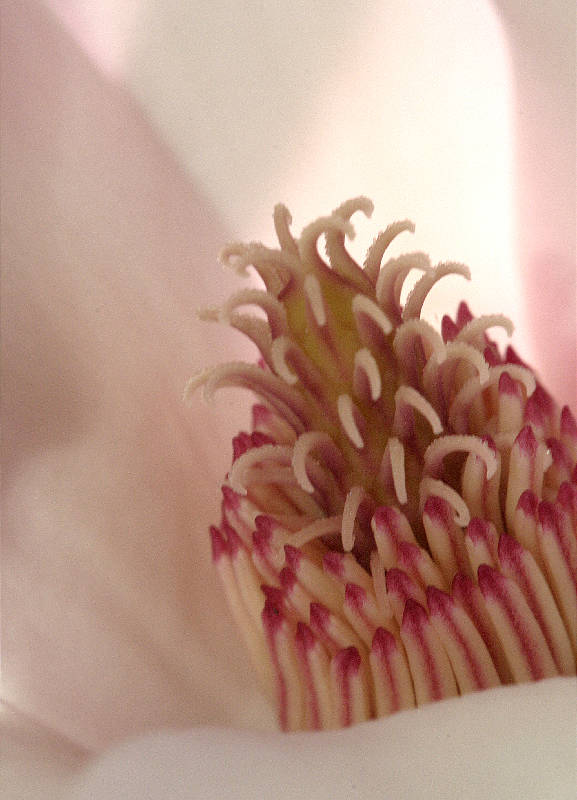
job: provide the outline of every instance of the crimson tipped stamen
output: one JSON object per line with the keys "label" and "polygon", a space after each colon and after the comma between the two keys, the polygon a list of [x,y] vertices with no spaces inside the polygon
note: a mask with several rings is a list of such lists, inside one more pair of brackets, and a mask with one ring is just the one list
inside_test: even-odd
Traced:
{"label": "crimson tipped stamen", "polygon": [[[489,333],[496,325],[511,334],[512,324],[500,314],[475,317],[467,304],[461,303],[454,318],[443,315],[440,333],[420,316],[430,289],[447,274],[469,279],[469,269],[455,262],[433,266],[422,252],[381,261],[393,237],[414,227],[406,221],[393,224],[377,237],[362,267],[346,251],[345,238],[353,233],[350,217],[358,210],[370,216],[372,203],[359,197],[305,228],[299,240],[292,236],[287,208],[275,208],[274,222],[280,249],[238,244],[224,249],[221,259],[243,275],[251,264],[266,287],[238,292],[219,310],[206,311],[204,319],[225,321],[247,335],[261,352],[258,364],[231,363],[207,371],[190,381],[189,392],[201,386],[209,399],[220,387],[246,387],[257,395],[250,432],[241,432],[233,439],[233,462],[223,490],[222,523],[210,529],[213,559],[234,616],[250,650],[258,674],[276,700],[280,726],[285,730],[341,727],[442,698],[505,683],[574,674],[577,651],[577,422],[568,407],[559,407],[510,345],[503,355]],[[413,268],[420,276],[403,306],[403,283]],[[321,235],[326,239],[327,262],[316,248]],[[252,318],[236,309],[253,305],[260,314]]]}

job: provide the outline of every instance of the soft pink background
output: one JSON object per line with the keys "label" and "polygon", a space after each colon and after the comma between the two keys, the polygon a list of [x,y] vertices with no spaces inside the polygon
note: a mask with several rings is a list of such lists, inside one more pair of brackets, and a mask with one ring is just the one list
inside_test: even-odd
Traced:
{"label": "soft pink background", "polygon": [[83,747],[100,748],[130,734],[169,724],[272,727],[273,716],[255,687],[247,659],[211,570],[205,529],[216,513],[219,480],[228,465],[230,434],[247,423],[247,398],[226,393],[211,410],[199,401],[184,409],[180,394],[188,376],[205,365],[240,355],[247,349],[234,336],[194,321],[196,307],[222,300],[234,285],[213,260],[221,244],[232,237],[270,236],[270,208],[280,198],[294,209],[296,228],[350,194],[367,193],[377,202],[374,223],[361,225],[361,242],[392,219],[410,215],[418,224],[417,238],[404,240],[401,249],[428,249],[436,259],[456,258],[472,265],[474,283],[439,289],[428,311],[433,319],[465,293],[477,311],[506,311],[518,321],[518,338],[558,397],[575,405],[575,71],[567,3],[548,4],[546,17],[530,18],[523,4],[501,3],[514,55],[509,55],[498,19],[487,6],[442,2],[431,15],[425,4],[373,3],[357,16],[340,3],[312,18],[300,4],[263,16],[258,43],[250,19],[231,4],[215,15],[208,6],[150,2],[52,2],[56,16],[37,1],[2,3],[2,144],[3,658],[2,697],[8,708],[0,721],[18,747],[44,753],[47,770],[61,751],[65,773],[78,751],[52,746],[49,729]]}

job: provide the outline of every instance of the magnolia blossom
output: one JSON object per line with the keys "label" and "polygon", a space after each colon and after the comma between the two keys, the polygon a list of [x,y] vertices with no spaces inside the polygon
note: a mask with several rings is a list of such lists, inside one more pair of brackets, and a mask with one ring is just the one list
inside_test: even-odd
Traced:
{"label": "magnolia blossom", "polygon": [[[467,789],[468,796],[562,796],[571,780],[574,725],[574,679],[562,678],[474,693],[341,730],[290,735],[275,733],[275,705],[264,698],[215,576],[206,530],[218,511],[219,483],[229,463],[229,438],[248,423],[248,404],[241,393],[224,393],[212,410],[196,397],[191,411],[180,400],[189,374],[215,361],[251,358],[250,350],[225,330],[195,322],[194,310],[225,298],[232,280],[213,264],[222,242],[259,232],[237,216],[216,189],[225,187],[237,210],[249,205],[244,181],[230,174],[236,164],[252,170],[256,161],[226,145],[210,153],[198,145],[198,162],[219,175],[218,186],[185,162],[146,103],[146,93],[126,84],[139,77],[137,37],[159,31],[151,10],[165,22],[167,40],[186,49],[180,26],[164,16],[169,2],[46,2],[89,28],[92,14],[102,23],[91,43],[102,46],[116,24],[119,4],[142,13],[125,17],[127,37],[118,51],[123,73],[105,68],[71,23],[67,29],[36,0],[7,0],[2,5],[3,64],[2,167],[3,616],[0,793],[27,797],[195,796],[219,797],[281,793],[284,797],[375,796],[385,785],[393,797],[422,797]],[[423,119],[436,121],[420,154],[421,126],[399,126],[397,145],[410,133],[409,161],[391,161],[398,173],[410,175],[406,184],[366,167],[355,193],[376,176],[391,202],[378,217],[414,215],[425,246],[442,218],[453,232],[439,236],[443,251],[472,262],[458,235],[474,229],[472,252],[492,235],[477,213],[494,210],[495,260],[503,264],[502,297],[494,308],[513,315],[521,332],[537,333],[534,364],[557,400],[573,404],[570,368],[575,338],[543,285],[537,291],[533,273],[514,274],[498,220],[507,208],[502,195],[491,196],[492,182],[474,181],[474,198],[464,187],[476,162],[495,176],[500,116],[488,114],[476,89],[474,107],[459,108],[449,137],[437,104],[443,83],[423,109]],[[328,196],[348,196],[342,168],[361,169],[342,153],[357,140],[349,136],[348,91],[359,96],[360,81],[352,71],[350,54],[383,54],[382,34],[391,27],[387,4],[374,28],[371,14],[343,48],[343,28],[330,29],[339,91],[328,89],[311,144],[308,114],[295,126],[296,103],[276,116],[287,121],[290,159],[271,145],[251,186],[264,209],[273,198],[290,199],[298,227],[326,202],[316,200],[317,185],[334,176]],[[182,98],[156,80],[157,50],[147,61],[160,106],[171,109],[188,137],[219,104],[199,104],[198,120],[183,110]],[[369,59],[358,61],[370,110],[388,108],[379,121],[391,131],[390,91]],[[250,80],[242,93],[234,80],[230,93],[263,105],[250,153],[261,153],[261,136],[271,115]],[[470,162],[455,159],[454,145],[474,132],[481,120],[494,135],[479,152],[470,144]],[[547,273],[569,288],[574,277],[563,258],[570,238],[556,239]],[[407,105],[399,84],[414,86],[421,73],[404,73],[409,60],[401,37],[397,51],[396,111]],[[556,147],[539,142],[537,162],[558,181],[567,173],[548,169],[548,152],[559,153],[559,118],[539,112],[534,118],[550,121]],[[529,230],[547,244],[553,217],[532,208]],[[176,70],[191,98],[199,98],[190,76],[218,86],[203,70]],[[460,204],[433,189],[446,172],[453,190],[461,180]],[[324,49],[320,23],[314,48],[306,42],[307,69]],[[512,307],[527,300],[531,326],[522,326]],[[250,38],[245,49],[263,72],[262,52]],[[215,113],[205,145],[225,128]],[[390,140],[368,143],[384,162]],[[220,21],[233,40],[240,34],[226,14]],[[328,133],[337,137],[338,155],[325,149]],[[453,212],[434,218],[424,212],[445,205]],[[419,176],[428,163],[438,167],[422,184]],[[301,205],[292,202],[303,171]],[[205,49],[213,58],[219,50],[208,36]],[[250,207],[255,227],[267,217]],[[285,50],[273,43],[274,65]],[[227,62],[226,81],[239,76]],[[469,296],[476,314],[481,293]],[[558,320],[554,337],[544,321]],[[304,23],[311,17],[308,2],[302,9]],[[303,62],[288,53],[289,67]],[[529,193],[539,209],[540,191]],[[476,287],[486,285],[475,268]],[[456,53],[442,50],[449,65]],[[283,32],[271,14],[270,28]],[[558,350],[553,360],[541,347]],[[456,61],[470,48],[463,42]]]}
{"label": "magnolia blossom", "polygon": [[[372,214],[373,204],[363,197],[343,203],[330,215],[308,225],[297,240],[291,235],[289,210],[277,205],[274,218],[279,250],[256,244],[227,246],[220,258],[242,272],[252,264],[267,288],[240,290],[221,309],[208,309],[203,316],[237,327],[259,347],[260,365],[231,362],[204,372],[190,382],[188,392],[203,384],[208,399],[222,387],[250,388],[263,403],[253,406],[253,429],[233,439],[233,464],[223,489],[221,524],[211,528],[213,557],[234,615],[251,650],[257,671],[275,699],[283,730],[345,726],[425,703],[507,683],[574,674],[577,645],[577,424],[568,406],[560,408],[509,346],[503,356],[487,331],[512,325],[502,314],[475,318],[463,302],[454,318],[443,316],[440,334],[420,314],[431,287],[448,274],[470,277],[464,265],[446,262],[433,267],[422,252],[382,261],[388,247],[397,234],[415,228],[409,221],[393,223],[377,236],[361,269],[345,248],[345,236],[354,237],[350,218],[357,210]],[[400,302],[405,280],[412,270],[423,272],[404,303]],[[237,311],[244,306],[258,306],[267,320]],[[317,239],[326,238],[327,262],[318,254]]]}

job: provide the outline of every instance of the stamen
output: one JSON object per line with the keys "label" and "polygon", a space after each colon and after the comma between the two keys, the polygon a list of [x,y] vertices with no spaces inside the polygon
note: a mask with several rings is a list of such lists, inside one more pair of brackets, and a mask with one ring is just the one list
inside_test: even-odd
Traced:
{"label": "stamen", "polygon": [[529,490],[525,490],[520,496],[517,503],[512,520],[512,530],[516,538],[525,548],[531,552],[537,562],[541,564],[541,554],[539,550],[537,535],[538,511],[538,506],[539,500],[533,491]]}
{"label": "stamen", "polygon": [[260,516],[255,519],[256,529],[252,535],[253,546],[252,551],[252,558],[256,568],[263,579],[275,584],[278,582],[278,575],[283,566],[285,560],[283,547],[287,540],[288,532],[283,532],[275,518]]}
{"label": "stamen", "polygon": [[[493,522],[499,531],[504,530],[501,508],[500,493],[501,471],[501,452],[495,447],[494,452],[497,464],[495,471],[492,477],[488,480],[486,462],[474,453],[470,453],[465,462],[461,476],[461,490],[462,496],[469,509],[471,515],[483,518]],[[487,441],[488,446],[491,447],[491,443]]]}
{"label": "stamen", "polygon": [[448,588],[448,583],[445,579],[439,567],[432,559],[427,551],[419,545],[403,542],[398,544],[398,563],[416,583],[420,584],[423,589],[430,585],[432,585],[444,590]]}
{"label": "stamen", "polygon": [[458,573],[453,580],[452,589],[452,596],[473,622],[490,654],[500,679],[503,684],[511,683],[513,679],[504,651],[478,585],[469,577]]}
{"label": "stamen", "polygon": [[469,572],[469,563],[461,529],[456,525],[452,513],[452,507],[442,498],[434,496],[429,496],[424,505],[422,518],[429,546],[435,562],[439,564],[449,586],[457,571],[467,573]]}
{"label": "stamen", "polygon": [[298,580],[307,590],[313,598],[337,613],[342,609],[342,593],[334,583],[312,559],[301,550],[292,545],[288,545],[284,547],[287,566],[294,572]]}
{"label": "stamen", "polygon": [[464,539],[466,549],[473,574],[476,575],[480,564],[487,564],[493,567],[497,567],[499,562],[498,553],[498,541],[499,537],[494,525],[486,520],[474,517],[469,524]]}
{"label": "stamen", "polygon": [[376,237],[373,243],[368,250],[364,265],[365,272],[369,278],[373,283],[377,280],[382,259],[385,252],[396,236],[402,232],[407,231],[414,233],[415,229],[415,225],[410,220],[396,221],[390,225]]}
{"label": "stamen", "polygon": [[423,606],[426,604],[426,597],[424,589],[419,582],[415,582],[407,573],[400,569],[396,568],[391,568],[386,573],[386,581],[387,599],[396,621],[399,626],[401,625],[404,612],[407,600],[411,599]]}
{"label": "stamen", "polygon": [[571,569],[571,560],[561,537],[555,508],[549,503],[543,502],[539,504],[539,524],[537,528],[538,541],[549,582],[570,638],[574,651],[577,656],[577,573]]}
{"label": "stamen", "polygon": [[337,400],[337,407],[339,419],[346,434],[354,446],[359,450],[364,447],[364,442],[355,419],[355,413],[359,414],[353,403],[352,398],[347,394],[340,394]]}
{"label": "stamen", "polygon": [[575,674],[576,667],[570,641],[549,586],[531,554],[509,535],[505,534],[500,537],[498,550],[500,563],[504,573],[518,584],[546,639],[559,673],[567,675]]}
{"label": "stamen", "polygon": [[295,574],[289,567],[284,567],[279,573],[278,578],[280,582],[285,600],[288,609],[295,612],[296,617],[308,618],[310,603],[315,600],[306,589],[299,583]]}
{"label": "stamen", "polygon": [[411,676],[404,649],[400,641],[396,639],[394,635],[384,628],[377,628],[372,643],[369,660],[373,681],[377,717],[383,717],[400,710],[415,707],[415,700]]}
{"label": "stamen", "polygon": [[427,600],[431,622],[448,656],[456,678],[460,694],[498,686],[501,683],[490,655],[479,633],[467,615],[450,596],[430,586],[427,591]]}
{"label": "stamen", "polygon": [[424,302],[432,287],[442,278],[448,275],[460,275],[470,280],[470,269],[464,265],[452,262],[440,264],[429,272],[425,273],[421,279],[417,282],[406,301],[402,314],[403,320],[414,319],[419,318],[421,313]]}
{"label": "stamen", "polygon": [[407,654],[414,686],[417,704],[420,705],[447,697],[456,696],[458,692],[450,662],[424,608],[413,600],[409,599],[406,604],[400,631],[401,638]]}
{"label": "stamen", "polygon": [[394,507],[384,506],[377,509],[373,515],[371,522],[371,527],[379,555],[386,570],[394,566],[397,560],[398,545],[402,542],[416,544],[416,540],[408,520],[400,510]]}
{"label": "stamen", "polygon": [[320,283],[316,275],[309,273],[304,280],[304,291],[314,318],[319,327],[325,326],[327,321],[325,306]]}
{"label": "stamen", "polygon": [[340,651],[332,658],[330,669],[331,681],[339,725],[346,727],[362,722],[370,718],[371,713],[367,681],[361,656],[356,648],[352,647]]}
{"label": "stamen", "polygon": [[372,593],[368,593],[361,587],[353,583],[346,584],[346,586],[343,610],[346,618],[367,646],[370,647],[375,631],[383,622]]}
{"label": "stamen", "polygon": [[304,702],[299,665],[289,624],[282,611],[272,604],[267,602],[262,613],[262,621],[269,647],[271,659],[276,678],[277,706],[279,710],[279,724],[282,730],[289,731],[299,730],[302,726],[304,713]]}
{"label": "stamen", "polygon": [[513,517],[520,496],[526,489],[531,489],[537,496],[541,495],[543,479],[545,468],[545,456],[543,443],[537,441],[531,426],[527,425],[520,432],[516,438],[512,447],[509,462],[509,472],[507,484],[506,507],[506,514],[507,528],[511,530],[513,523]]}
{"label": "stamen", "polygon": [[210,530],[212,544],[213,561],[219,575],[228,605],[234,620],[248,648],[253,663],[257,670],[262,681],[268,692],[272,692],[273,678],[264,638],[261,628],[256,626],[242,600],[232,565],[228,545],[221,531],[213,525]]}
{"label": "stamen", "polygon": [[295,638],[296,646],[301,666],[301,670],[304,675],[306,691],[306,711],[310,730],[328,730],[336,725],[330,688],[330,661],[325,649],[307,624],[298,621]]}
{"label": "stamen", "polygon": [[380,372],[376,360],[368,348],[362,348],[356,352],[354,360],[354,383],[357,395],[362,399],[365,399],[359,372],[364,376],[370,391],[370,398],[374,403],[380,398],[382,389]]}
{"label": "stamen", "polygon": [[488,610],[506,655],[514,680],[519,683],[554,676],[558,674],[546,641],[542,632],[521,591],[514,581],[484,563],[478,569],[478,581]]}
{"label": "stamen", "polygon": [[372,580],[373,592],[375,596],[378,607],[383,618],[388,621],[392,618],[392,610],[387,595],[385,572],[384,565],[378,552],[375,549],[371,554],[370,561],[370,565]]}
{"label": "stamen", "polygon": [[373,592],[373,582],[370,575],[363,569],[351,553],[343,553],[336,551],[329,550],[323,557],[323,568],[325,572],[341,584],[354,583],[360,586],[368,592]]}
{"label": "stamen", "polygon": [[366,648],[358,635],[352,628],[349,623],[332,613],[327,607],[320,603],[314,603],[310,604],[310,625],[312,629],[327,647],[330,653],[334,654],[340,649],[352,646],[356,647],[358,651],[364,653]]}

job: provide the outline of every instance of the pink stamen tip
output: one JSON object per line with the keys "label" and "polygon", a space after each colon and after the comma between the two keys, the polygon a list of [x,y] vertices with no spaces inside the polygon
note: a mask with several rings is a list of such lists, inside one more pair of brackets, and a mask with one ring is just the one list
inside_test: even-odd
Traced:
{"label": "pink stamen tip", "polygon": [[251,447],[255,448],[263,446],[267,444],[275,444],[275,440],[270,436],[262,432],[258,431],[254,431],[250,436],[251,440]]}
{"label": "pink stamen tip", "polygon": [[220,530],[215,526],[210,526],[210,533],[212,549],[212,559],[215,564],[221,557],[229,552],[228,543]]}
{"label": "pink stamen tip", "polygon": [[473,315],[465,301],[461,301],[458,307],[456,320],[459,330],[463,328],[467,324],[474,319]]}
{"label": "pink stamen tip", "polygon": [[498,449],[496,444],[493,438],[488,434],[481,436],[481,440],[496,454],[498,453]]}
{"label": "pink stamen tip", "polygon": [[525,412],[525,419],[535,424],[542,425],[549,417],[553,410],[553,404],[550,395],[538,383],[536,389],[526,403]]}
{"label": "pink stamen tip", "polygon": [[231,510],[237,510],[239,507],[241,501],[241,497],[229,487],[224,484],[221,488],[223,498],[223,502],[225,506]]}
{"label": "pink stamen tip", "polygon": [[291,545],[286,544],[284,548],[287,566],[291,568],[296,574],[299,568],[302,556],[302,552],[298,549]]}
{"label": "pink stamen tip", "polygon": [[267,597],[262,614],[262,618],[263,626],[267,634],[274,636],[282,626],[284,622],[284,616],[280,608],[273,602],[271,602]]}
{"label": "pink stamen tip", "polygon": [[536,456],[538,443],[536,438],[530,425],[527,425],[521,429],[515,440],[515,443],[522,452],[530,458],[535,458]]}
{"label": "pink stamen tip", "polygon": [[304,652],[310,651],[315,647],[317,640],[311,628],[300,620],[297,624],[295,639],[298,647]]}
{"label": "pink stamen tip", "polygon": [[453,341],[459,333],[459,329],[455,323],[448,315],[444,315],[442,319],[441,326],[441,332],[443,340],[445,343]]}
{"label": "pink stamen tip", "polygon": [[491,539],[492,527],[488,521],[480,518],[475,517],[471,519],[467,528],[467,534],[471,541],[475,543],[485,543]]}
{"label": "pink stamen tip", "polygon": [[525,551],[522,545],[510,535],[503,533],[500,537],[498,545],[498,553],[500,561],[508,564],[516,568],[520,568],[521,562]]}
{"label": "pink stamen tip", "polygon": [[450,504],[447,501],[440,497],[435,495],[430,495],[427,499],[424,505],[423,512],[434,521],[442,525],[448,526],[450,523],[454,512],[452,512]]}
{"label": "pink stamen tip", "polygon": [[371,645],[371,649],[374,654],[381,658],[386,658],[397,649],[397,644],[394,635],[389,631],[379,626],[375,631]]}
{"label": "pink stamen tip", "polygon": [[252,408],[252,417],[253,427],[257,428],[259,424],[265,424],[269,422],[272,416],[270,409],[263,405],[259,404],[255,404]]}
{"label": "pink stamen tip", "polygon": [[273,517],[266,515],[258,515],[255,519],[256,528],[258,532],[266,535],[271,536],[274,531],[278,528],[278,522]]}
{"label": "pink stamen tip", "polygon": [[555,508],[553,504],[546,501],[539,502],[538,511],[539,520],[543,528],[547,528],[555,532],[557,529],[557,516]]}
{"label": "pink stamen tip", "polygon": [[267,603],[271,606],[276,607],[280,612],[284,607],[284,594],[281,588],[264,584],[260,587],[265,597],[265,604]]}
{"label": "pink stamen tip", "polygon": [[366,591],[361,587],[352,583],[348,583],[345,588],[345,600],[347,604],[357,610],[361,610],[364,606],[366,601]]}
{"label": "pink stamen tip", "polygon": [[560,485],[557,497],[557,501],[562,508],[566,511],[577,514],[577,486],[566,481]]}
{"label": "pink stamen tip", "polygon": [[508,345],[506,349],[505,358],[505,362],[508,363],[521,366],[527,366],[525,362],[521,359],[515,350],[511,345]]}
{"label": "pink stamen tip", "polygon": [[396,533],[398,513],[395,508],[388,506],[381,506],[374,511],[373,518],[373,523],[377,529],[385,532],[389,531]]}
{"label": "pink stamen tip", "polygon": [[498,349],[494,343],[489,343],[484,349],[483,353],[485,360],[490,368],[501,364],[501,360],[500,355]]}
{"label": "pink stamen tip", "polygon": [[402,619],[402,627],[409,630],[418,631],[422,631],[425,626],[429,623],[428,615],[422,605],[410,597],[407,601],[406,601]]}
{"label": "pink stamen tip", "polygon": [[310,607],[310,623],[319,630],[324,631],[329,624],[330,616],[330,612],[323,604],[316,602],[311,602]]}
{"label": "pink stamen tip", "polygon": [[323,558],[323,567],[326,572],[340,578],[344,577],[344,554],[334,551],[328,551]]}
{"label": "pink stamen tip", "polygon": [[423,556],[423,550],[416,544],[402,541],[397,544],[399,564],[410,567],[417,567]]}
{"label": "pink stamen tip", "polygon": [[387,592],[393,593],[403,598],[408,598],[412,597],[413,591],[413,583],[411,579],[404,571],[397,568],[392,568],[386,572],[385,580]]}
{"label": "pink stamen tip", "polygon": [[478,580],[479,586],[485,598],[490,597],[501,598],[503,590],[505,587],[505,578],[496,570],[486,564],[481,564],[478,569]]}
{"label": "pink stamen tip", "polygon": [[262,530],[253,531],[252,537],[254,549],[258,554],[264,557],[270,555],[271,532]]}
{"label": "pink stamen tip", "polygon": [[471,601],[475,586],[474,581],[466,574],[458,572],[455,575],[452,582],[451,590],[452,596],[467,606]]}
{"label": "pink stamen tip", "polygon": [[230,555],[234,558],[242,547],[242,541],[233,527],[225,521],[223,521],[222,525],[228,541]]}
{"label": "pink stamen tip", "polygon": [[361,664],[361,657],[356,647],[352,646],[341,650],[335,655],[334,660],[335,666],[339,675],[345,679],[350,676],[355,674],[360,670]]}
{"label": "pink stamen tip", "polygon": [[427,602],[430,612],[439,615],[446,615],[451,609],[454,604],[454,602],[451,597],[439,589],[433,586],[428,586],[426,592]]}
{"label": "pink stamen tip", "polygon": [[499,378],[498,389],[500,394],[520,397],[521,391],[519,384],[511,378],[511,377],[507,372],[503,372]]}
{"label": "pink stamen tip", "polygon": [[546,440],[547,447],[549,448],[553,461],[556,466],[570,468],[570,462],[565,448],[559,440],[555,438],[550,438]]}
{"label": "pink stamen tip", "polygon": [[235,436],[232,441],[233,451],[233,462],[237,460],[241,456],[251,448],[251,438],[249,433],[241,432]]}
{"label": "pink stamen tip", "polygon": [[517,509],[523,512],[527,516],[535,518],[537,514],[538,505],[539,501],[537,495],[532,490],[526,489],[520,496],[517,505]]}
{"label": "pink stamen tip", "polygon": [[288,592],[292,590],[297,580],[295,573],[289,567],[285,567],[280,571],[279,575],[279,579],[283,588]]}
{"label": "pink stamen tip", "polygon": [[570,409],[566,404],[561,410],[560,425],[561,434],[577,440],[577,422]]}

